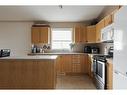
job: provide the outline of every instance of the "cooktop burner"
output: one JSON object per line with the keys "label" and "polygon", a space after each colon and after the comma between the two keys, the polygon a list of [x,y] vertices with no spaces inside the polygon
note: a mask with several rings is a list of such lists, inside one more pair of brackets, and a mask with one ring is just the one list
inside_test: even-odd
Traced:
{"label": "cooktop burner", "polygon": [[112,58],[112,56],[108,55],[101,54],[98,54],[93,56],[94,57],[105,58]]}

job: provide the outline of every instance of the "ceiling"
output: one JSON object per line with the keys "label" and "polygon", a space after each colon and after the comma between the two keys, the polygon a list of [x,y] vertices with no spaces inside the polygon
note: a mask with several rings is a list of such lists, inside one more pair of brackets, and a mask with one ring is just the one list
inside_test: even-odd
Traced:
{"label": "ceiling", "polygon": [[103,10],[104,8],[104,6],[62,6],[62,8],[59,7],[61,6],[0,6],[0,21],[39,21],[56,22],[76,22],[87,21],[97,18]]}

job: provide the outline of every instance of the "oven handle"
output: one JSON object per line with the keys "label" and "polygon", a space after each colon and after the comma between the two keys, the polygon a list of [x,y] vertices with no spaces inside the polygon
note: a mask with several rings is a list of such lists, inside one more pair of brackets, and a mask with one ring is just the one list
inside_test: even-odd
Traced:
{"label": "oven handle", "polygon": [[99,63],[104,64],[106,63],[98,60],[96,61]]}

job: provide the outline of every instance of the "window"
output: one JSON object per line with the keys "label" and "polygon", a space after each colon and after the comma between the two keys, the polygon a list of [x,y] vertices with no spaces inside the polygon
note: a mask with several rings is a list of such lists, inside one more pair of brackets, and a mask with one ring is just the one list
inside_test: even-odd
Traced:
{"label": "window", "polygon": [[52,49],[65,49],[69,50],[70,48],[70,43],[72,43],[72,28],[53,28],[52,31]]}

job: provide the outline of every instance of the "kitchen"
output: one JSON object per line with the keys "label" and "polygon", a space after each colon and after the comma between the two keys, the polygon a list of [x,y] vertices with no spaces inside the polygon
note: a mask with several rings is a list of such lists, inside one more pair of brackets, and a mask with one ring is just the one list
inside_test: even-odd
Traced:
{"label": "kitchen", "polygon": [[[107,89],[109,90],[114,89],[113,78],[113,67],[114,57],[113,53],[114,49],[114,34],[114,26],[115,21],[114,16],[124,7],[118,6],[57,6],[27,6],[23,7],[5,6],[0,6],[0,40],[1,55],[0,62],[0,89],[85,89]],[[57,12],[52,13],[53,9]],[[61,16],[66,13],[66,16]],[[81,14],[86,12],[88,14]]]}

